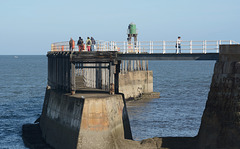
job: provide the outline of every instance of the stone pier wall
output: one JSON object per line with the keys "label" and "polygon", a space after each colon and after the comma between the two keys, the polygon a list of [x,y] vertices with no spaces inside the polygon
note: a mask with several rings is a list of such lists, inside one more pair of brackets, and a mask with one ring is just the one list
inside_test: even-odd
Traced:
{"label": "stone pier wall", "polygon": [[81,94],[79,93],[74,95],[66,94],[55,90],[47,89],[44,102],[43,109],[40,121],[40,126],[42,133],[42,135],[46,142],[55,148],[61,149],[70,148],[80,148],[91,149],[93,148],[98,149],[103,148],[107,149],[118,148],[115,140],[132,139],[131,131],[125,102],[121,95],[112,95],[101,93],[102,94],[91,93]]}
{"label": "stone pier wall", "polygon": [[140,96],[143,93],[152,93],[153,91],[153,72],[151,71],[130,71],[126,73],[119,74],[119,92],[124,94],[124,95],[126,99],[133,98]]}
{"label": "stone pier wall", "polygon": [[240,45],[221,45],[220,48],[220,54],[219,61],[216,62],[212,79],[212,81],[208,98],[204,112],[198,136],[199,143],[199,148],[202,149],[208,148],[209,149],[221,148],[228,149],[240,149]]}

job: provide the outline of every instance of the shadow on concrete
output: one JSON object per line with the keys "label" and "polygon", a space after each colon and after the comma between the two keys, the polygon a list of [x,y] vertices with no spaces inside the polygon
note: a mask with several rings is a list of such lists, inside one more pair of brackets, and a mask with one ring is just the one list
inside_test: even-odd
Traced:
{"label": "shadow on concrete", "polygon": [[166,137],[162,138],[162,146],[160,147],[164,148],[179,149],[196,149],[197,147],[197,141],[196,137]]}
{"label": "shadow on concrete", "polygon": [[48,145],[42,137],[42,132],[41,132],[39,124],[26,124],[22,126],[22,138],[26,147],[33,149],[51,149],[53,148],[49,146],[51,145]]}
{"label": "shadow on concrete", "polygon": [[163,137],[161,138],[156,137],[147,139],[141,141],[141,143],[140,143],[143,148],[143,149],[148,148],[167,149],[196,149],[197,147],[197,141],[196,137]]}
{"label": "shadow on concrete", "polygon": [[122,118],[124,130],[124,137],[125,139],[129,139],[133,140],[132,135],[130,124],[129,118],[128,115],[126,103],[125,98],[123,93],[118,93],[123,96],[122,97],[122,98],[124,105],[122,113]]}
{"label": "shadow on concrete", "polygon": [[109,91],[102,90],[102,89],[88,88],[84,88],[76,90],[76,93],[82,93],[86,94],[84,93],[89,94],[87,93],[95,94],[104,93],[109,94]]}

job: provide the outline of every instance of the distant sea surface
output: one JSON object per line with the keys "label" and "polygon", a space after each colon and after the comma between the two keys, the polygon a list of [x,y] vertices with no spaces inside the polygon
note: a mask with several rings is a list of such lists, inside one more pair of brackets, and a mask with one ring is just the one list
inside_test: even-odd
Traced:
{"label": "distant sea surface", "polygon": [[[208,94],[215,61],[149,61],[149,70],[153,70],[154,84],[154,92],[160,92],[161,97],[157,99],[149,99],[136,101],[127,103],[127,107],[133,136],[134,140],[140,140],[153,137],[182,136],[191,137],[197,135]],[[21,56],[0,56],[0,140],[0,149],[21,149],[25,147],[21,137],[22,131],[21,129],[23,124],[32,123],[40,116],[44,99],[46,84],[47,86],[47,58],[45,55],[39,56]]]}

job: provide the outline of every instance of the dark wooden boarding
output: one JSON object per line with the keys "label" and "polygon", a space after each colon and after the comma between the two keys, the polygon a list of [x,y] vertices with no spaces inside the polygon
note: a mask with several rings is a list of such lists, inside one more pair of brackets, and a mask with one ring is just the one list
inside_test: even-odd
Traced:
{"label": "dark wooden boarding", "polygon": [[[75,70],[81,68],[81,69],[85,68],[89,68],[108,69],[109,71],[109,91],[111,94],[118,93],[119,84],[118,79],[119,79],[120,65],[121,61],[117,60],[117,52],[113,51],[99,52],[82,52],[70,51],[66,51],[54,52],[52,51],[47,53],[48,61],[48,86],[49,86],[54,89],[58,89],[65,90],[65,91],[75,93],[77,87],[76,86],[76,81]],[[101,66],[103,67],[95,66],[90,66],[78,65],[81,64],[86,64],[89,63],[98,63],[102,64],[103,63],[108,64],[108,66]]]}

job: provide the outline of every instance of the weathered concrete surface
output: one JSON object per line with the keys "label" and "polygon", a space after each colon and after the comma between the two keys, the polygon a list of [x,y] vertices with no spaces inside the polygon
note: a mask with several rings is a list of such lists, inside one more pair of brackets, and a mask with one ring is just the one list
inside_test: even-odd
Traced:
{"label": "weathered concrete surface", "polygon": [[121,95],[110,95],[107,93],[78,93],[74,95],[64,94],[55,90],[47,89],[40,122],[40,127],[42,131],[42,135],[45,140],[49,144],[53,147],[58,149],[65,148],[83,148],[90,149],[94,148],[109,149],[119,148],[116,140],[132,139],[132,136],[125,102]]}
{"label": "weathered concrete surface", "polygon": [[240,149],[240,45],[221,45],[220,48],[220,54],[219,61],[215,63],[214,73],[209,93],[208,98],[202,119],[201,125],[198,136],[199,141],[198,144],[200,149],[213,149],[217,148],[232,149]]}
{"label": "weathered concrete surface", "polygon": [[[112,148],[115,149],[113,148],[121,149],[170,149],[195,149],[196,147],[196,138],[191,138],[185,137],[179,138],[181,137],[168,137],[162,138],[154,137],[156,138],[151,138],[140,141],[136,141],[125,139],[119,139],[115,140],[116,146]],[[39,125],[40,124],[25,124],[27,125],[23,125],[23,139],[26,146],[32,149],[50,149],[53,147],[51,147],[46,143],[42,137],[41,132]],[[92,144],[88,145],[91,146],[91,145]],[[89,148],[91,147],[86,147]]]}
{"label": "weathered concrete surface", "polygon": [[139,97],[142,93],[152,93],[153,91],[153,72],[151,71],[132,71],[122,74],[120,72],[119,77],[119,92],[124,94],[124,95],[126,99]]}
{"label": "weathered concrete surface", "polygon": [[44,140],[53,147],[56,148],[76,148],[76,144],[78,137],[78,133],[80,126],[81,119],[81,115],[83,107],[84,100],[72,97],[67,94],[62,94],[59,92],[49,89],[46,90],[46,91],[41,118],[40,121],[40,126]]}

